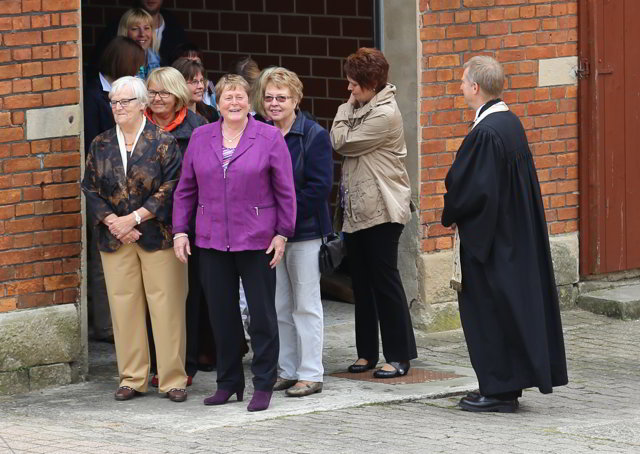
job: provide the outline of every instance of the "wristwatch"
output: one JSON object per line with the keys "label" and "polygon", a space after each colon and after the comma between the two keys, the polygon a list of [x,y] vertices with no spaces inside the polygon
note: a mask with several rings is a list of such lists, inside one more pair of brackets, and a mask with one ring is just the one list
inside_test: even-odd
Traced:
{"label": "wristwatch", "polygon": [[141,217],[138,213],[137,210],[134,210],[133,214],[134,214],[137,225],[140,225],[141,221]]}

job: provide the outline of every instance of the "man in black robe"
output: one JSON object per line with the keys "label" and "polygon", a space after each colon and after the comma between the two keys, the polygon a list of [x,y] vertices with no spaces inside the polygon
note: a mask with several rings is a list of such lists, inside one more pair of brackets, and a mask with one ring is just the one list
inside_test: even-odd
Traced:
{"label": "man in black robe", "polygon": [[457,226],[460,239],[460,261],[462,272],[462,284],[459,296],[459,311],[471,361],[479,382],[479,393],[470,393],[459,402],[463,410],[514,412],[524,388],[537,387],[543,393],[552,393],[552,387],[567,384],[566,360],[560,315],[546,222],[538,179],[524,129],[520,121],[499,98],[504,84],[503,68],[494,58],[482,56],[473,58],[466,63],[461,85],[466,103],[477,112],[473,128],[462,143],[445,181],[447,192],[444,197],[443,226]]}

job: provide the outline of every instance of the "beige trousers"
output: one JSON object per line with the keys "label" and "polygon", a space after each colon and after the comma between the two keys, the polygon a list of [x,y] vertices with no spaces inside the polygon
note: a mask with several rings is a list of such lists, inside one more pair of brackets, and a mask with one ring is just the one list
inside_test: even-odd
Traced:
{"label": "beige trousers", "polygon": [[140,392],[147,391],[150,365],[149,352],[146,324],[146,309],[148,304],[156,350],[159,385],[159,392],[166,392],[174,388],[186,388],[187,378],[184,366],[185,362],[186,345],[185,305],[187,289],[187,266],[178,261],[171,248],[159,251],[149,252],[135,244],[121,246],[117,252],[100,252],[102,260],[113,325],[120,386],[128,386]]}

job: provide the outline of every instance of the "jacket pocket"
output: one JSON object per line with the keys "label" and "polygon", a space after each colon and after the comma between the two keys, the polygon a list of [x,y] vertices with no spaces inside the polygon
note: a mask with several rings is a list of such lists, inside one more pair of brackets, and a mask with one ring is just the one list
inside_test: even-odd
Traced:
{"label": "jacket pocket", "polygon": [[354,221],[365,221],[375,219],[383,214],[383,203],[381,194],[377,185],[374,179],[367,179],[355,185],[353,189],[349,194],[351,216]]}
{"label": "jacket pocket", "polygon": [[210,211],[211,207],[207,207],[205,204],[198,202],[196,215],[195,220],[195,232],[197,237],[210,238],[210,232],[212,220]]}

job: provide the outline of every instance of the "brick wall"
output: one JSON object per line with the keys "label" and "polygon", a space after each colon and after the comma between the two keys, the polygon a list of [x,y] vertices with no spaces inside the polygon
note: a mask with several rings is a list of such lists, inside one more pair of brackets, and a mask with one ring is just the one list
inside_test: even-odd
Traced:
{"label": "brick wall", "polygon": [[81,241],[80,156],[78,135],[33,141],[26,140],[31,126],[27,121],[27,112],[46,107],[77,104],[79,100],[79,0],[1,0],[0,5],[0,312],[25,308],[78,302]]}
{"label": "brick wall", "polygon": [[538,60],[577,55],[577,0],[420,0],[422,56],[421,109],[421,191],[420,206],[423,229],[422,248],[424,252],[452,248],[452,232],[440,225],[443,204],[444,178],[475,114],[466,107],[459,88],[463,62],[478,54],[491,55],[503,63],[507,78],[503,98],[520,118],[526,130],[538,172],[550,234],[578,231],[578,164],[577,85],[538,87]]}
{"label": "brick wall", "polygon": [[[338,106],[348,98],[342,68],[343,58],[361,46],[373,46],[373,0],[165,0],[164,5],[176,15],[187,30],[188,38],[204,50],[204,63],[212,80],[216,81],[220,75],[224,74],[234,60],[250,54],[262,67],[270,65],[281,65],[298,73],[304,85],[303,108],[314,113],[325,127],[329,127]],[[85,58],[93,54],[93,46],[108,22],[119,17],[133,3],[129,0],[83,0],[83,41]]]}

